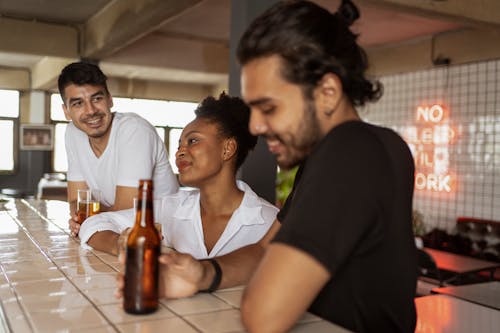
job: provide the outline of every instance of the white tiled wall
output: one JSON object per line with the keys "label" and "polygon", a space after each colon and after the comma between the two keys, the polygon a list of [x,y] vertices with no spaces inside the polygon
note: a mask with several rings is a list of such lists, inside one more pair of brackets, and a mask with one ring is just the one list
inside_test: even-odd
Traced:
{"label": "white tiled wall", "polygon": [[[417,127],[420,131],[425,124],[418,122],[416,116],[418,106],[442,105],[449,113],[447,118],[440,123],[450,127],[454,133],[453,141],[445,145],[436,145],[431,149],[434,154],[438,150],[444,151],[449,173],[457,179],[450,192],[443,191],[415,190],[414,207],[424,214],[425,223],[429,226],[452,230],[457,217],[464,216],[494,220],[500,220],[500,60],[445,67],[428,70],[381,77],[384,88],[384,96],[376,103],[367,104],[360,113],[364,120],[392,128],[406,138],[407,128]],[[417,165],[416,172],[423,171],[426,167]]]}

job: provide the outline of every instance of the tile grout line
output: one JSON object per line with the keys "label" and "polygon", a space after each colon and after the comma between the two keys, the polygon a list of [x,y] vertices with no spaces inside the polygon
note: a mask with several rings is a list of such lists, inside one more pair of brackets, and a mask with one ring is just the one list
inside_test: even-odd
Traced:
{"label": "tile grout line", "polygon": [[[12,282],[9,277],[8,277],[2,264],[0,264],[0,271],[1,269],[3,275],[7,281],[8,282],[10,291],[12,292],[16,299],[16,302],[23,314],[29,327],[30,327],[32,332],[34,332],[34,329],[30,320],[22,303],[20,302],[18,294],[14,287],[13,288]],[[8,332],[13,332],[10,322],[9,318],[3,306],[3,301],[0,300],[0,317],[5,320],[5,322],[7,326]]]}
{"label": "tile grout line", "polygon": [[[80,293],[84,298],[88,300],[97,311],[104,317],[106,321],[112,325],[116,332],[121,332],[121,330],[117,327],[120,323],[116,323],[112,323],[102,311],[98,307],[72,280],[48,254],[44,252],[39,243],[33,238],[29,232],[23,225],[16,221],[16,223],[20,225],[28,236],[41,252],[45,256],[53,263],[64,276]],[[66,231],[46,217],[41,214],[36,208],[24,199],[20,200],[24,204],[46,222],[55,226],[66,234],[68,234]],[[204,332],[188,320],[182,315],[178,313],[168,306],[162,303],[160,303],[162,307],[166,308],[178,318],[185,322],[190,327],[199,332]],[[212,292],[212,296],[230,306],[230,308],[225,310],[238,310],[239,308],[233,305],[224,299]],[[118,272],[116,268],[107,262],[92,250],[89,251],[102,262],[115,271]],[[194,315],[213,313],[223,311],[223,310],[217,310],[215,311],[206,311],[193,314]],[[78,244],[78,241],[70,235],[71,239]],[[126,323],[121,323],[122,324],[128,324]],[[160,320],[160,318],[155,320]]]}
{"label": "tile grout line", "polygon": [[[75,287],[86,300],[89,301],[92,306],[112,327],[115,331],[119,333],[120,331],[107,317],[97,306],[72,280],[46,252],[42,249],[40,245],[27,229],[22,224],[19,220],[8,213],[11,217],[22,229],[28,237],[45,257],[53,264],[55,265],[60,272],[73,287]],[[42,218],[46,222],[48,222],[46,218],[34,207],[28,203],[25,199],[21,199],[20,201],[29,208]],[[27,316],[23,306],[23,311],[25,316],[31,324],[31,317]],[[15,291],[17,301],[19,302],[18,294]],[[33,326],[35,325],[30,325],[33,332]],[[55,225],[60,229],[62,230],[59,226]],[[50,223],[54,224],[49,220]],[[96,255],[93,253],[94,257]]]}
{"label": "tile grout line", "polygon": [[[112,323],[107,317],[89,297],[72,281],[60,267],[52,258],[48,257],[49,259],[61,272],[80,293],[85,298],[90,302],[93,306],[113,327],[117,332],[122,332],[117,326],[120,324],[128,324],[126,323]],[[67,234],[66,231],[54,223],[49,219],[41,214],[38,210],[23,199],[21,199],[26,206],[27,206],[39,216],[46,222],[54,225],[65,233]],[[203,332],[196,327],[188,321],[182,316],[178,314],[167,306],[162,303],[162,306],[172,312],[176,317],[181,319],[198,332]],[[112,269],[116,272],[119,272],[112,265],[108,263],[98,255],[91,250],[90,252],[102,262]],[[46,256],[47,256],[38,244],[36,244],[40,251]],[[73,241],[78,243],[74,238],[70,236]],[[35,241],[32,239],[33,243]],[[25,229],[23,225],[23,229]],[[160,320],[160,318],[156,320]]]}
{"label": "tile grout line", "polygon": [[[51,220],[45,216],[44,216],[34,207],[28,203],[25,199],[21,199],[23,202],[41,218],[46,222],[51,224],[53,225],[70,237],[74,242],[79,244],[81,247],[81,243],[77,239],[67,232],[67,230],[62,228]],[[97,253],[95,253],[93,249],[91,250],[87,250],[91,253],[103,263],[116,272],[120,272],[114,266],[106,261]],[[56,266],[59,267],[59,266],[56,262]]]}
{"label": "tile grout line", "polygon": [[[28,316],[28,312],[23,303],[19,300],[19,295],[12,282],[8,275],[7,275],[3,264],[0,264],[1,269],[3,274],[9,285],[9,288],[15,297],[16,298],[16,302],[21,310],[24,316],[25,320],[30,328],[32,332],[35,332],[34,325],[31,320],[30,316]],[[21,224],[19,222],[16,218],[11,215],[9,211],[7,211],[7,215],[15,222],[33,243],[32,236],[27,233],[27,229]],[[10,323],[9,318],[5,312],[8,324]],[[10,332],[13,332],[10,326],[9,324]],[[3,305],[2,306],[2,310],[4,310]]]}
{"label": "tile grout line", "polygon": [[[216,294],[212,293],[209,295],[211,295],[219,300],[220,300],[227,304],[231,307],[230,309],[226,309],[210,311],[199,312],[191,314],[187,314],[190,315],[200,315],[213,313],[231,310],[238,310],[240,309],[236,307],[231,304],[225,300],[219,297]],[[199,332],[203,332],[204,331],[195,326],[195,324],[191,323],[188,319],[184,318],[184,315],[179,314],[170,307],[165,304],[161,304],[165,307],[179,318],[181,319],[194,329]]]}
{"label": "tile grout line", "polygon": [[[67,232],[59,226],[46,217],[41,214],[36,208],[29,204],[26,200],[22,199],[23,203],[26,205],[45,221],[54,225],[63,232],[67,234]],[[204,332],[199,329],[191,323],[181,315],[172,310],[171,308],[161,303],[159,304],[174,314],[175,316],[183,321],[198,332]],[[103,263],[114,270],[114,271],[119,272],[116,268],[107,262],[92,250],[90,252],[96,257]],[[105,317],[108,322],[107,317],[98,309],[97,305],[93,302],[71,281],[72,284],[83,294],[85,298],[89,300],[94,307]],[[61,272],[62,270],[57,263],[51,259],[51,260],[56,266]],[[122,331],[117,327],[115,327],[115,324],[111,323],[113,327],[118,332]],[[75,238],[70,235],[73,241],[77,242]],[[67,277],[69,281],[70,280],[64,272],[62,272],[66,278]],[[120,323],[123,324],[128,324],[126,323]],[[156,320],[160,320],[160,318]]]}

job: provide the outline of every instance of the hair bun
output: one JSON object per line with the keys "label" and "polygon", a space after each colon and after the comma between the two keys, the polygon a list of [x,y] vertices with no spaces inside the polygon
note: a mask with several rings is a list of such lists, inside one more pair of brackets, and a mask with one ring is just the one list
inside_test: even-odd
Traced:
{"label": "hair bun", "polygon": [[353,4],[351,0],[342,0],[341,4],[337,10],[337,14],[340,19],[345,22],[347,26],[349,26],[360,17],[360,14],[358,9],[354,3]]}

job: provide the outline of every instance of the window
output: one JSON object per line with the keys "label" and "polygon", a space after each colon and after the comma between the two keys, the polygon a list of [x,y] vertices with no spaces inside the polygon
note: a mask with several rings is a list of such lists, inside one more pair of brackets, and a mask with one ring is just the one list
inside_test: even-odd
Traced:
{"label": "window", "polygon": [[2,106],[0,110],[0,172],[5,173],[9,173],[14,171],[16,158],[15,157],[15,153],[16,151],[14,145],[16,141],[14,136],[17,135],[17,125],[19,114],[19,92],[14,90],[0,90],[0,101],[2,101]]}
{"label": "window", "polygon": [[[132,112],[138,114],[155,126],[160,137],[166,142],[170,163],[175,173],[177,173],[177,169],[175,165],[175,153],[177,149],[179,137],[183,127],[195,118],[194,111],[198,103],[166,101],[159,100],[137,99],[114,97],[112,111],[127,112]],[[64,143],[64,135],[67,124],[61,105],[62,103],[59,94],[52,94],[51,99],[51,119],[55,124],[54,171],[63,172],[67,172],[67,161]]]}
{"label": "window", "polygon": [[54,162],[53,160],[54,167],[54,171],[59,172],[67,172],[67,157],[65,147],[65,141],[64,137],[67,123],[55,123],[54,156],[53,154]]}
{"label": "window", "polygon": [[169,161],[172,168],[176,174],[178,173],[178,169],[175,163],[175,155],[177,151],[179,144],[179,140],[182,132],[182,128],[171,128],[169,134],[168,150],[169,154]]}

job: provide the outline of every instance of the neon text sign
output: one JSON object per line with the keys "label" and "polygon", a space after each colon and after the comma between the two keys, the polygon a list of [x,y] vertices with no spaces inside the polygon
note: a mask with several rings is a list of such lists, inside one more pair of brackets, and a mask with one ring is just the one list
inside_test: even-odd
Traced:
{"label": "neon text sign", "polygon": [[404,129],[403,135],[411,150],[414,158],[416,170],[415,175],[415,188],[418,190],[425,190],[439,192],[453,192],[455,184],[455,177],[450,173],[449,166],[449,145],[453,144],[456,137],[456,131],[449,124],[449,119],[447,110],[442,106],[438,104],[428,106],[418,106],[416,114],[416,126],[409,126]]}

